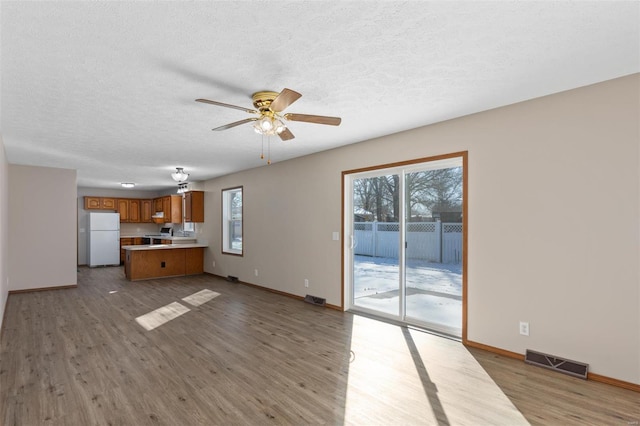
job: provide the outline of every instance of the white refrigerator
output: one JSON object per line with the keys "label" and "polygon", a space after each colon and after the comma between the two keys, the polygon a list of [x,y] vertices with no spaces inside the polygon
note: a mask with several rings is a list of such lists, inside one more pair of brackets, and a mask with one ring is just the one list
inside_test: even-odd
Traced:
{"label": "white refrigerator", "polygon": [[119,213],[90,212],[88,219],[88,250],[89,266],[120,265],[120,218]]}

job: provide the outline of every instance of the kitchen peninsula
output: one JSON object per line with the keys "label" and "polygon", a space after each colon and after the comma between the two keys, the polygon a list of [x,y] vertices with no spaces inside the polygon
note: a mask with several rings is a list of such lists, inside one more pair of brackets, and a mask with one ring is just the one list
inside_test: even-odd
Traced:
{"label": "kitchen peninsula", "polygon": [[157,278],[201,274],[203,273],[203,265],[204,249],[209,245],[196,243],[184,243],[178,244],[134,245],[122,246],[125,253],[125,277],[132,281]]}

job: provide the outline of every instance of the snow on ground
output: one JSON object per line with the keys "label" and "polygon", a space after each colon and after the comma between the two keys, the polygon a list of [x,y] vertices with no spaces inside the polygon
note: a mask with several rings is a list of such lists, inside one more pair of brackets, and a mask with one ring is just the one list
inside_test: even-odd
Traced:
{"label": "snow on ground", "polygon": [[[458,264],[443,264],[411,259],[406,264],[407,299],[406,308],[406,315],[424,322],[435,323],[461,330],[462,308],[462,266]],[[356,305],[395,315],[399,313],[399,268],[397,259],[362,256],[354,256],[354,297]]]}

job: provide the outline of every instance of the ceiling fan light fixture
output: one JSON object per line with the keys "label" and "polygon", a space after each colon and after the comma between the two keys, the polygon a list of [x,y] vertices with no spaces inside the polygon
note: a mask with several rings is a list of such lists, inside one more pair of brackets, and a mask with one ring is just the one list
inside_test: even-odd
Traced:
{"label": "ceiling fan light fixture", "polygon": [[177,167],[175,172],[171,174],[172,179],[177,182],[182,182],[187,180],[189,176],[183,169],[182,167]]}
{"label": "ceiling fan light fixture", "polygon": [[282,121],[278,119],[275,119],[273,123],[275,132],[277,134],[283,133],[281,132],[284,131],[286,127]]}
{"label": "ceiling fan light fixture", "polygon": [[270,117],[265,116],[259,121],[261,129],[266,133],[270,131],[274,128],[273,119]]}

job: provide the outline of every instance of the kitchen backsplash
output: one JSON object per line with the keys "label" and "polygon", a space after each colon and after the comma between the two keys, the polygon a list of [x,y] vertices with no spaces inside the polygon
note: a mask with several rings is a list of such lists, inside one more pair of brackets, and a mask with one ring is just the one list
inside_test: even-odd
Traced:
{"label": "kitchen backsplash", "polygon": [[120,235],[135,235],[154,234],[158,234],[162,225],[159,225],[151,223],[120,223]]}
{"label": "kitchen backsplash", "polygon": [[[141,236],[147,234],[157,234],[160,232],[160,228],[166,225],[161,225],[149,223],[120,223],[120,235],[133,236]],[[195,236],[195,232],[191,232],[183,231],[183,224],[169,224],[166,226],[171,226],[173,229],[173,236]]]}

